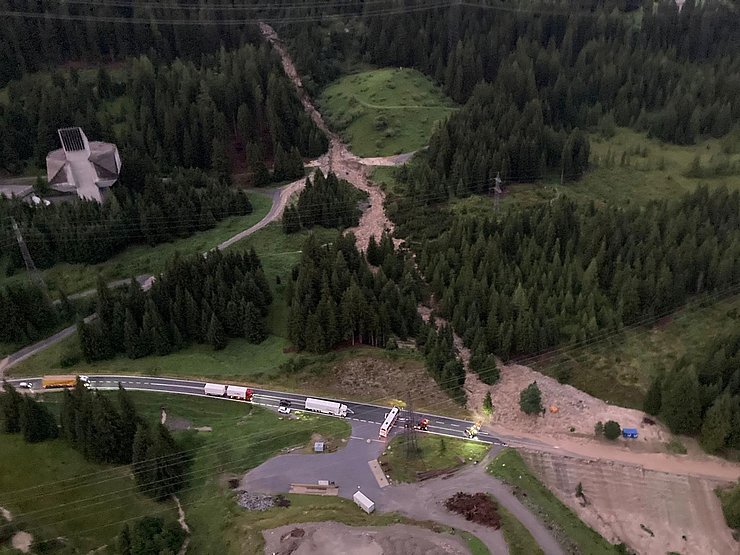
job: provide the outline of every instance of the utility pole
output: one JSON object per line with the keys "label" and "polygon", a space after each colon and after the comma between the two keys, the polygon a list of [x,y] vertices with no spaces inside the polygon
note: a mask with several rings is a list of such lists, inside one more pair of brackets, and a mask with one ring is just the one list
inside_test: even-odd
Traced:
{"label": "utility pole", "polygon": [[11,217],[11,221],[22,256],[31,281],[41,290],[46,300],[50,302],[47,285],[46,285],[41,274],[36,267],[33,261],[21,231],[15,219]]}
{"label": "utility pole", "polygon": [[502,180],[500,176],[500,172],[498,172],[494,182],[493,190],[494,194],[494,209],[495,213],[499,212],[500,197],[502,193]]}
{"label": "utility pole", "polygon": [[416,417],[413,406],[413,398],[410,391],[407,397],[406,411],[407,417],[405,425],[405,436],[406,458],[409,460],[419,457],[419,452],[417,443],[416,424]]}

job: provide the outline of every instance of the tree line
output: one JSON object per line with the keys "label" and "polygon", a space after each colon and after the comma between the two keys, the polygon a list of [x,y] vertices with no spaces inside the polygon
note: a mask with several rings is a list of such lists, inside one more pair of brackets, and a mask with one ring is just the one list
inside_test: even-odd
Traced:
{"label": "tree line", "polygon": [[[195,167],[214,171],[221,180],[228,182],[234,162],[240,167],[247,166],[255,184],[302,175],[302,156],[314,157],[326,151],[327,139],[306,114],[282,68],[277,54],[265,43],[257,46],[247,44],[237,49],[201,57],[198,63],[178,60],[169,63],[153,61],[145,55],[127,61],[114,74],[101,67],[94,78],[82,78],[79,72],[56,70],[50,76],[28,75],[7,85],[8,103],[0,103],[0,168],[19,173],[27,163],[43,168],[47,153],[60,147],[57,131],[60,127],[81,126],[90,140],[106,140],[117,144],[123,160],[123,174],[133,186],[141,186],[144,176],[157,172],[168,172],[177,167]],[[274,161],[275,173],[271,176],[264,165],[269,160]]]}
{"label": "tree line", "polygon": [[[419,325],[419,319],[416,309],[417,300],[422,297],[413,263],[401,252],[392,249],[392,242],[379,271],[373,273],[362,254],[358,251],[352,234],[340,235],[329,245],[320,246],[313,235],[306,240],[300,262],[294,269],[286,293],[289,304],[288,329],[289,338],[299,349],[314,352],[325,352],[340,343],[347,341],[354,345],[358,343],[383,347],[394,335],[403,338],[415,335]],[[382,268],[387,266],[395,276],[387,276]],[[386,263],[391,257],[396,261]]]}
{"label": "tree line", "polygon": [[[0,342],[25,345],[30,342],[47,336],[61,324],[69,321],[73,322],[78,312],[78,308],[62,293],[62,298],[58,304],[53,304],[38,287],[30,284],[14,284],[0,289]],[[80,306],[79,311],[80,315],[84,313],[84,307]]]}
{"label": "tree line", "polygon": [[[740,330],[718,335],[697,353],[692,353],[682,358],[667,372],[660,372],[654,376],[644,402],[644,410],[650,414],[659,415],[674,433],[698,435],[702,446],[710,453],[728,450],[740,450]],[[735,309],[734,320],[738,316]]]}
{"label": "tree line", "polygon": [[[568,179],[578,179],[588,165],[589,147],[585,132],[607,122],[640,130],[669,143],[690,144],[703,137],[721,137],[740,121],[740,98],[738,94],[740,17],[735,6],[687,1],[679,11],[674,2],[639,2],[617,7],[615,2],[587,2],[582,11],[568,6],[568,11],[557,15],[558,6],[548,2],[539,15],[537,3],[522,13],[455,5],[434,10],[411,10],[396,17],[367,17],[349,22],[350,34],[338,25],[293,27],[296,62],[310,82],[321,84],[335,77],[344,59],[354,59],[382,66],[415,67],[441,84],[446,93],[465,106],[433,135],[424,171],[414,177],[416,196],[441,200],[450,196],[488,191],[498,173],[506,181],[534,181],[554,172]],[[639,9],[640,24],[635,26],[633,14],[622,13]]]}
{"label": "tree line", "polygon": [[166,180],[151,176],[146,179],[146,187],[139,193],[122,183],[112,188],[112,196],[102,204],[92,201],[80,200],[73,203],[55,203],[48,206],[31,206],[19,200],[0,198],[0,240],[10,245],[6,251],[9,269],[24,267],[19,247],[14,246],[15,235],[10,225],[11,216],[18,223],[36,266],[42,268],[48,268],[60,262],[90,264],[102,262],[133,244],[155,244],[173,241],[214,227],[225,218],[250,214],[253,208],[245,192],[227,187],[201,170],[179,170]]}
{"label": "tree line", "polygon": [[216,250],[202,256],[173,259],[162,274],[157,277],[149,292],[145,294],[134,281],[129,287],[110,290],[102,281],[98,285],[96,318],[88,323],[78,322],[78,335],[83,356],[89,361],[108,359],[122,353],[133,359],[151,355],[167,355],[193,343],[206,343],[217,349],[225,348],[229,338],[244,337],[251,343],[260,343],[267,335],[264,318],[272,301],[272,294],[261,267],[261,262],[253,250],[246,253],[231,252],[226,254]]}
{"label": "tree line", "polygon": [[466,398],[465,392],[463,388],[465,380],[465,370],[462,362],[457,356],[451,328],[445,324],[437,329],[430,324],[425,324],[421,329],[417,337],[417,345],[425,357],[426,367],[428,371],[441,388],[459,403],[464,403]]}
{"label": "tree line", "polygon": [[57,438],[59,434],[56,418],[46,405],[38,402],[31,395],[22,395],[10,384],[3,382],[4,391],[0,393],[0,420],[2,433],[9,434],[21,434],[24,440],[29,443],[36,443]]}
{"label": "tree line", "polygon": [[361,212],[358,206],[360,193],[346,180],[340,180],[332,171],[325,177],[321,170],[317,169],[312,179],[307,177],[305,185],[298,198],[297,202],[286,207],[283,217],[283,228],[286,233],[294,233],[302,229],[309,229],[317,225],[329,228],[344,228],[358,225]]}
{"label": "tree line", "polygon": [[190,462],[188,457],[179,447],[166,427],[158,422],[153,428],[138,414],[136,407],[128,392],[120,384],[114,397],[88,389],[79,380],[73,390],[65,389],[60,409],[59,422],[46,403],[39,402],[30,395],[22,395],[11,385],[4,381],[4,392],[0,393],[0,418],[3,434],[21,433],[27,443],[35,443],[60,437],[87,460],[100,464],[132,464],[133,474],[140,492],[160,501],[175,493],[183,486]]}
{"label": "tree line", "polygon": [[580,206],[566,198],[527,210],[510,211],[498,218],[484,221],[454,221],[450,230],[425,244],[417,261],[439,304],[440,313],[449,321],[478,360],[484,360],[491,352],[503,358],[545,350],[555,345],[582,341],[604,330],[614,330],[673,309],[685,302],[692,295],[723,290],[740,282],[740,195],[720,187],[711,191],[704,187],[675,201],[654,202],[641,209],[595,208],[591,206]]}

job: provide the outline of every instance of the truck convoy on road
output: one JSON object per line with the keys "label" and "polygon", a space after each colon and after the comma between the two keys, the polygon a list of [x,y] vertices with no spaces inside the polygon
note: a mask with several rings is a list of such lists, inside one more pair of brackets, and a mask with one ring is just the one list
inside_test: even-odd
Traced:
{"label": "truck convoy on road", "polygon": [[337,402],[322,400],[321,399],[307,398],[305,402],[305,410],[310,411],[337,416],[346,417],[348,412],[348,407],[345,405]]}
{"label": "truck convoy on road", "polygon": [[253,391],[246,387],[230,385],[228,386],[221,384],[213,384],[207,383],[204,387],[204,395],[223,397],[247,401],[251,401],[253,395]]}
{"label": "truck convoy on road", "polygon": [[75,387],[78,379],[84,386],[89,388],[90,386],[89,377],[81,375],[80,376],[74,375],[49,375],[42,378],[42,386],[44,389],[53,388],[71,388]]}

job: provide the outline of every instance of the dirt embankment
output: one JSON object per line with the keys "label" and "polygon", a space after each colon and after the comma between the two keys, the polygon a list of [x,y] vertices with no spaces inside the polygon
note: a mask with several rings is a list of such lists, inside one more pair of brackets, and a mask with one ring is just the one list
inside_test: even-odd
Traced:
{"label": "dirt embankment", "polygon": [[[719,501],[714,493],[717,482],[700,478],[648,470],[634,465],[570,457],[553,454],[523,450],[521,454],[527,463],[546,485],[584,521],[613,543],[623,541],[638,553],[645,554],[673,552],[691,554],[725,554],[737,552],[738,545],[725,524]],[[583,501],[574,495],[579,482],[583,489]]]}
{"label": "dirt embankment", "polygon": [[266,542],[264,553],[268,555],[334,555],[342,553],[351,553],[355,555],[467,555],[469,551],[458,538],[445,534],[438,534],[426,529],[413,526],[399,524],[383,527],[354,527],[334,522],[326,522],[284,526],[262,532]]}
{"label": "dirt embankment", "polygon": [[[638,428],[639,438],[629,443],[633,446],[651,450],[662,450],[664,442],[670,441],[671,433],[660,423],[650,425],[642,423],[645,415],[642,411],[611,405],[572,386],[563,384],[528,367],[514,364],[507,365],[499,364],[500,380],[494,385],[489,387],[484,384],[471,393],[471,404],[480,408],[487,391],[491,391],[494,409],[489,422],[513,431],[534,432],[552,437],[584,437],[593,438],[596,422],[616,421],[624,428]],[[542,394],[542,403],[545,408],[545,415],[528,415],[519,410],[519,392],[535,381]]]}

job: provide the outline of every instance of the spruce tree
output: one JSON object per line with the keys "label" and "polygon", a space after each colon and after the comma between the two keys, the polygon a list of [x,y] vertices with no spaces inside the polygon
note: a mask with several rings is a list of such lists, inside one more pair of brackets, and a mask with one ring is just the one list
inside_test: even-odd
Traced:
{"label": "spruce tree", "polygon": [[243,318],[244,324],[244,335],[250,343],[257,344],[261,343],[267,336],[267,331],[258,310],[252,302],[248,302],[245,306]]}
{"label": "spruce tree", "polygon": [[2,432],[8,434],[21,432],[21,409],[23,401],[23,397],[10,383],[3,382],[4,393],[0,393],[0,409],[2,416]]}
{"label": "spruce tree", "polygon": [[120,458],[120,462],[126,464],[131,463],[133,454],[133,447],[137,429],[141,421],[136,408],[129,394],[119,382],[117,394],[118,407],[120,412],[120,446],[119,450]]}
{"label": "spruce tree", "polygon": [[697,432],[701,424],[701,406],[698,382],[693,368],[679,365],[665,378],[661,398],[661,416],[673,433],[684,434],[691,434]]}
{"label": "spruce tree", "polygon": [[148,458],[149,449],[152,444],[150,430],[144,423],[140,423],[137,427],[132,450],[132,471],[137,485],[140,491],[145,491],[153,480],[153,476],[152,465]]}
{"label": "spruce tree", "polygon": [[727,440],[732,432],[733,416],[733,401],[727,391],[716,399],[705,415],[703,423],[701,427],[701,443],[705,450],[711,453],[715,453],[725,447]]}
{"label": "spruce tree", "polygon": [[492,399],[490,391],[487,391],[483,402],[483,409],[484,413],[488,415],[492,414],[493,410],[493,406]]}
{"label": "spruce tree", "polygon": [[225,348],[227,344],[227,341],[223,327],[221,323],[214,313],[211,317],[207,335],[207,342],[212,346],[214,350],[221,350]]}
{"label": "spruce tree", "polygon": [[520,409],[527,414],[540,414],[543,410],[540,390],[536,382],[533,382],[520,392]]}
{"label": "spruce tree", "polygon": [[25,396],[22,401],[20,409],[20,427],[25,441],[29,443],[35,443],[58,437],[58,429],[55,417],[44,404],[38,402],[29,396]]}

